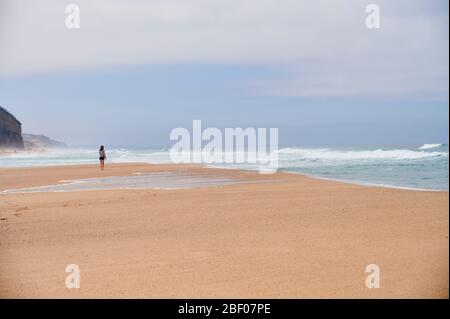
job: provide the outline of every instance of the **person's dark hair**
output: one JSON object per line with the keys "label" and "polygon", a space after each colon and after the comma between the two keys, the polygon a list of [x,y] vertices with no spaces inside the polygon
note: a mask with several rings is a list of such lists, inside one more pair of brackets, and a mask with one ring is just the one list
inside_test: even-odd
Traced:
{"label": "person's dark hair", "polygon": [[101,144],[100,151],[104,150],[104,146],[102,145]]}

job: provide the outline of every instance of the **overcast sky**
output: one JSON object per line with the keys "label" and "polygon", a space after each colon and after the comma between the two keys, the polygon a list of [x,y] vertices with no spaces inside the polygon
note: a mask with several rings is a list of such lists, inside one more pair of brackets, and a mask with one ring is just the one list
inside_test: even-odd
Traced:
{"label": "overcast sky", "polygon": [[[8,109],[22,121],[24,131],[47,134],[75,145],[94,145],[102,143],[113,145],[168,146],[170,129],[179,126],[189,126],[193,119],[201,119],[206,126],[231,127],[263,126],[279,127],[281,144],[299,145],[435,143],[448,141],[448,0],[400,0],[378,1],[345,0],[311,1],[289,0],[217,0],[105,1],[94,0],[74,1],[80,8],[81,29],[67,29],[65,25],[65,6],[72,2],[57,0],[0,0],[0,104]],[[380,5],[380,29],[367,29],[365,6],[370,3]]]}

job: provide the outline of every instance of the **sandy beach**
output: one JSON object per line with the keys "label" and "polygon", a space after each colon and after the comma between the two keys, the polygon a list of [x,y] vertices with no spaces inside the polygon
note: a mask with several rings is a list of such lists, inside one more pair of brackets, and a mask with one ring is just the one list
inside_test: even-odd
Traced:
{"label": "sandy beach", "polygon": [[[280,173],[265,176],[254,172],[214,169],[191,165],[112,164],[102,173],[96,165],[0,169],[0,190],[48,185],[64,180],[105,176],[126,176],[138,172],[162,172],[182,170],[200,176],[222,176],[247,182],[219,187],[167,190],[118,190],[57,193],[0,194],[0,298],[60,297],[65,298],[293,298],[449,298],[449,243],[448,192],[416,191],[363,186],[315,179],[296,174]],[[369,290],[365,284],[366,277],[365,268],[369,264],[378,264],[381,271],[381,288]],[[66,289],[66,264],[78,264],[81,272],[80,289]]]}

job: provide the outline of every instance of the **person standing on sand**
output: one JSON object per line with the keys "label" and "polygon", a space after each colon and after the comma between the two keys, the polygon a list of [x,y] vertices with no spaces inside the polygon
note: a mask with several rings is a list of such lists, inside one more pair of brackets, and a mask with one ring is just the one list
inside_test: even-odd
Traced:
{"label": "person standing on sand", "polygon": [[104,163],[106,158],[106,153],[103,145],[102,145],[99,150],[99,158],[102,172],[104,169],[104,165],[105,167]]}

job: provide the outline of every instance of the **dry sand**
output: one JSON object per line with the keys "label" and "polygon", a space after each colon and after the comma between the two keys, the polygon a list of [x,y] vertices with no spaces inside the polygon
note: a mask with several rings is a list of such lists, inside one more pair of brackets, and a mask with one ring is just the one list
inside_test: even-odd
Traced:
{"label": "dry sand", "polygon": [[[196,166],[126,164],[107,165],[107,170],[101,173],[95,165],[38,168],[0,169],[0,190],[54,184],[61,180],[91,177],[128,175],[134,172],[170,171],[187,168],[192,174],[204,174],[265,182],[198,189],[172,190],[122,190],[0,195],[0,297],[51,297],[74,298],[84,297],[193,298],[306,298],[322,297],[391,298],[402,297],[449,298],[449,245],[448,192],[428,192],[369,187],[315,179],[293,174],[260,175],[256,173],[202,168]],[[65,266],[72,263],[78,264],[81,270],[81,289],[66,289],[65,284]],[[373,262],[381,268],[381,288],[367,289],[365,267]]]}

